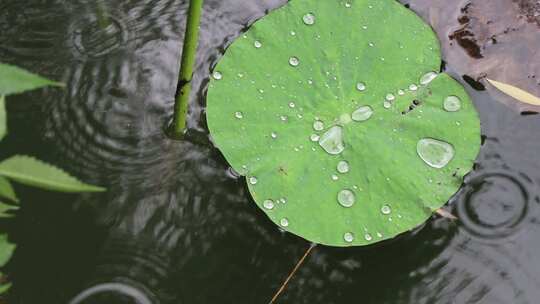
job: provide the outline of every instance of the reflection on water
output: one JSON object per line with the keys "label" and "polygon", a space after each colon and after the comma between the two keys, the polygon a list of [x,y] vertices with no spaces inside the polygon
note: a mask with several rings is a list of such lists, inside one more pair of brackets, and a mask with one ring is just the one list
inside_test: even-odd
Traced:
{"label": "reflection on water", "polygon": [[[176,142],[163,137],[162,128],[171,116],[186,3],[179,0],[150,0],[118,1],[2,0],[0,4],[0,61],[18,64],[69,84],[65,91],[50,89],[14,98],[9,103],[11,133],[2,146],[3,157],[18,150],[51,161],[89,181],[108,186],[107,194],[71,196],[18,188],[25,204],[16,220],[1,222],[20,246],[8,268],[15,284],[9,303],[64,303],[88,286],[134,286],[153,302],[168,303],[266,303],[309,244],[277,229],[253,204],[241,178],[233,174],[217,150],[209,143],[204,116],[204,98],[210,70],[226,48],[246,27],[272,9],[284,4],[285,0],[250,1],[234,0],[206,0],[189,125],[202,143]],[[540,169],[538,158],[540,121],[536,115],[523,116],[467,85],[480,112],[485,142],[475,170],[453,202],[454,211],[462,220],[457,223],[435,218],[420,229],[389,242],[365,248],[316,248],[281,298],[279,303],[440,303],[536,303],[540,293],[540,264],[533,259],[540,254],[538,216]],[[457,77],[466,73],[455,61],[453,52],[447,59],[450,73]]]}

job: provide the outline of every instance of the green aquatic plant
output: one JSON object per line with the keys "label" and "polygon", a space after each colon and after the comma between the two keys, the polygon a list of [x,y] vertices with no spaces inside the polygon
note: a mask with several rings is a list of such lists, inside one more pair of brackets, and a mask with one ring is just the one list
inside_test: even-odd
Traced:
{"label": "green aquatic plant", "polygon": [[234,170],[245,176],[253,199],[269,218],[281,228],[315,243],[333,246],[362,246],[388,239],[419,226],[454,195],[462,183],[464,176],[471,170],[480,148],[480,125],[477,113],[464,88],[447,74],[439,72],[441,59],[439,43],[431,28],[411,11],[393,0],[320,1],[310,0],[293,0],[256,23],[230,46],[214,70],[207,97],[207,121],[214,141]]}
{"label": "green aquatic plant", "polygon": [[199,36],[200,19],[202,14],[203,0],[190,0],[189,9],[187,17],[186,28],[182,53],[179,77],[179,82],[175,98],[173,121],[169,127],[169,134],[174,138],[180,138],[183,136],[186,129],[186,120],[188,109],[189,99],[191,91],[193,73]]}
{"label": "green aquatic plant", "polygon": [[[12,211],[18,209],[19,200],[12,186],[11,181],[47,190],[66,192],[100,192],[106,190],[103,188],[85,184],[62,170],[29,156],[16,155],[0,162],[0,218],[11,217]],[[0,63],[0,141],[7,135],[7,118],[5,104],[6,96],[40,88],[47,86],[60,86],[64,85],[33,74],[14,66]],[[0,267],[4,266],[11,256],[15,248],[14,244],[9,243],[7,235],[0,232]],[[0,294],[6,291],[10,285],[4,283],[3,273],[0,273]]]}

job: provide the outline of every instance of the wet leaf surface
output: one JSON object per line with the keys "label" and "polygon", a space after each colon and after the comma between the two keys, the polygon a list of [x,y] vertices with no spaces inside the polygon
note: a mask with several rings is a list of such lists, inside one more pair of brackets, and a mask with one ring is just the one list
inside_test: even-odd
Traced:
{"label": "wet leaf surface", "polygon": [[479,120],[475,109],[463,87],[447,75],[434,73],[440,66],[438,42],[430,29],[412,12],[391,0],[375,1],[335,2],[296,0],[254,24],[248,32],[231,45],[214,71],[208,94],[208,123],[213,139],[235,170],[246,175],[251,194],[258,205],[280,227],[314,242],[334,246],[366,245],[390,238],[421,224],[457,191],[465,174],[470,170],[479,150],[480,138]]}

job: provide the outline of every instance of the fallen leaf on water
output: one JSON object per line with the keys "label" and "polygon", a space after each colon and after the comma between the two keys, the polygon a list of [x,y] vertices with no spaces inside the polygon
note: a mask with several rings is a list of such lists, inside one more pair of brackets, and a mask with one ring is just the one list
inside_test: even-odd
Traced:
{"label": "fallen leaf on water", "polygon": [[489,83],[504,93],[522,102],[534,105],[540,106],[540,98],[531,94],[531,93],[525,91],[517,87],[504,83],[489,79],[487,79]]}
{"label": "fallen leaf on water", "polygon": [[442,208],[438,209],[434,212],[436,213],[440,216],[447,219],[452,220],[458,220],[458,218],[450,212]]}

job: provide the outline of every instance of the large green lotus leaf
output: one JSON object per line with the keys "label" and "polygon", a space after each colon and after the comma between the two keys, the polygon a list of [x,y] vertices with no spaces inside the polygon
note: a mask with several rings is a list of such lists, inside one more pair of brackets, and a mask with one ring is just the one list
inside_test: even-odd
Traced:
{"label": "large green lotus leaf", "polygon": [[469,97],[460,84],[445,74],[436,74],[441,64],[439,44],[432,30],[413,13],[393,0],[364,0],[348,1],[326,0],[294,0],[254,24],[247,33],[232,44],[215,69],[208,93],[207,106],[208,125],[215,143],[235,170],[246,176],[252,197],[269,218],[284,229],[313,242],[335,246],[367,245],[390,238],[420,225],[458,190],[466,173],[470,171],[480,147],[480,125],[477,113]]}

